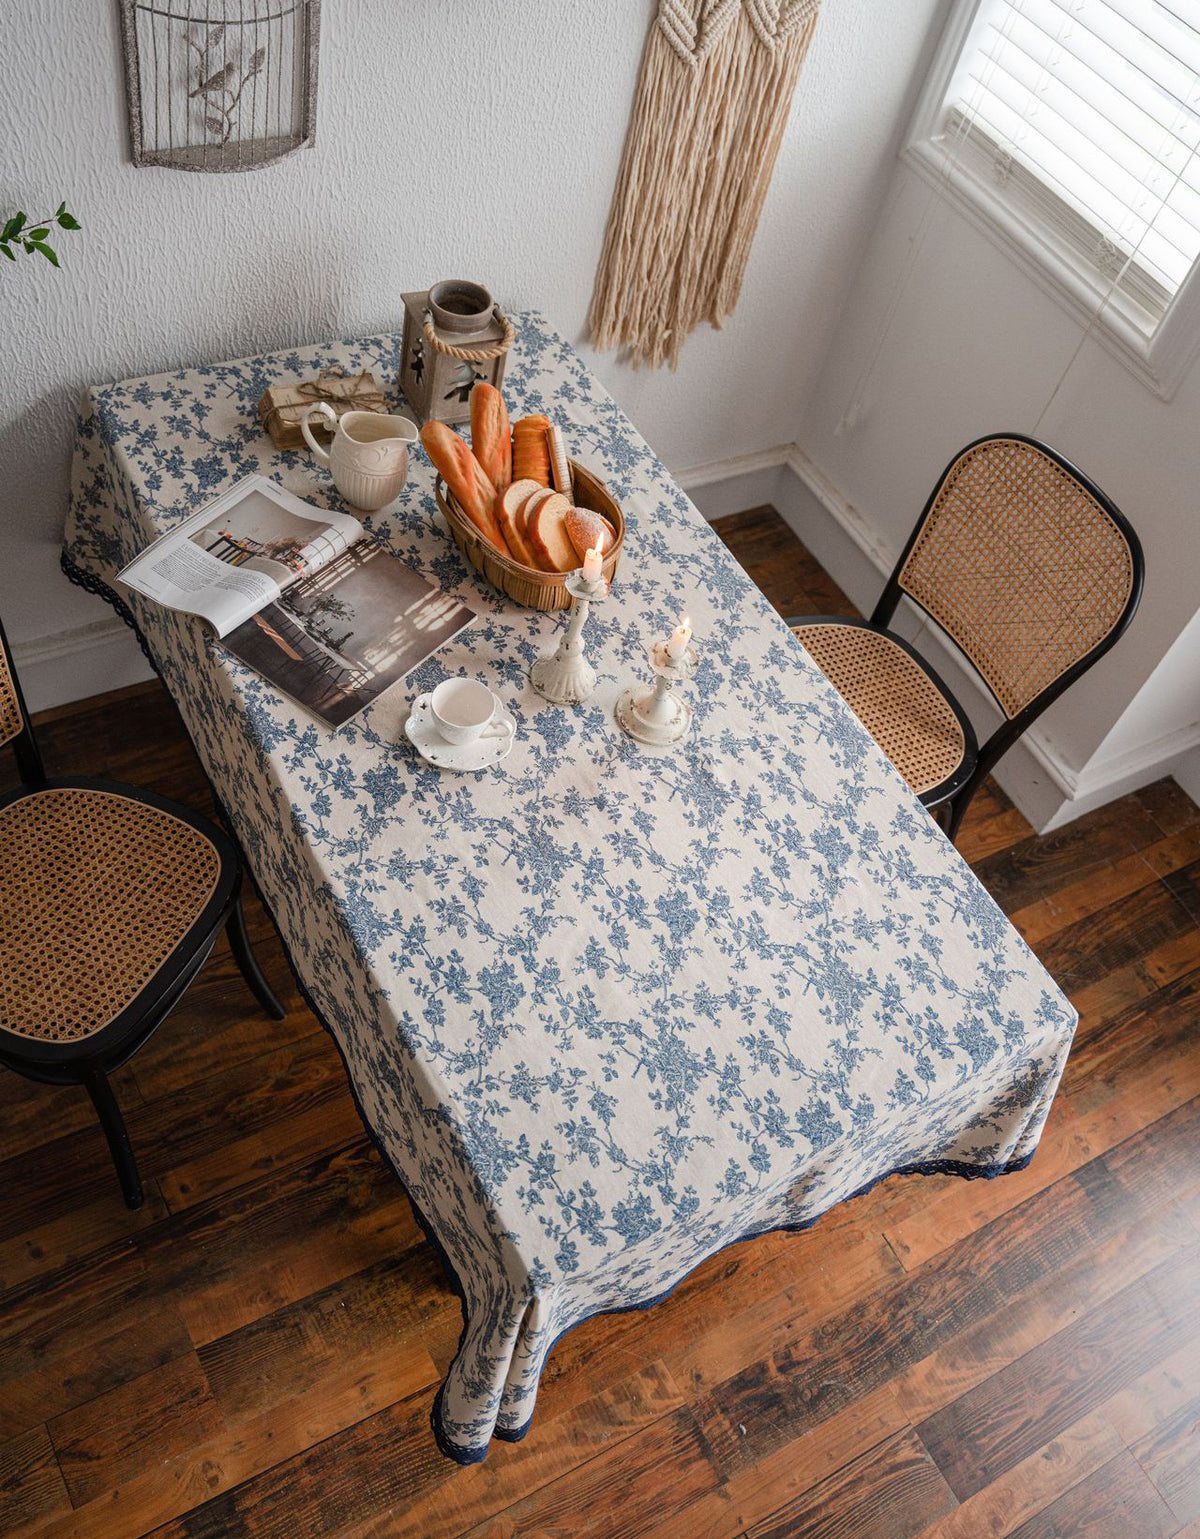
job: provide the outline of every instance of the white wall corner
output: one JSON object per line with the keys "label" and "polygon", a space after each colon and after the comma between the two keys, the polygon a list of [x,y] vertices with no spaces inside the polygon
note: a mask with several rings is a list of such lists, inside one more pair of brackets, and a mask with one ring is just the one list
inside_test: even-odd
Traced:
{"label": "white wall corner", "polygon": [[1200,804],[1200,747],[1194,747],[1181,756],[1173,771],[1174,778],[1187,795],[1195,802]]}
{"label": "white wall corner", "polygon": [[710,522],[727,515],[749,510],[776,501],[780,473],[790,451],[791,445],[781,445],[765,450],[703,463],[675,473],[675,478],[704,516]]}
{"label": "white wall corner", "polygon": [[133,634],[124,622],[110,611],[99,619],[66,630],[13,643],[13,658],[29,711],[36,712],[148,679],[153,676]]}

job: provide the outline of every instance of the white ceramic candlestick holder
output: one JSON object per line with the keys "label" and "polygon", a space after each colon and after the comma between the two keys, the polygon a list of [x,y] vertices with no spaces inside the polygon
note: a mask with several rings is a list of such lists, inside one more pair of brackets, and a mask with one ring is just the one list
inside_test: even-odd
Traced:
{"label": "white ceramic candlestick holder", "polygon": [[582,633],[591,605],[604,599],[610,589],[603,578],[591,583],[584,581],[582,569],[566,575],[565,585],[573,600],[570,620],[563,636],[554,652],[540,657],[530,670],[530,680],[534,689],[547,700],[560,705],[577,704],[587,699],[594,691],[596,680],[595,671],[585,656]]}
{"label": "white ceramic candlestick holder", "polygon": [[671,656],[666,641],[659,641],[648,652],[656,676],[654,685],[627,690],[617,703],[615,714],[617,722],[626,733],[637,741],[651,746],[668,747],[680,741],[690,729],[692,714],[690,706],[675,690],[677,685],[689,681],[698,666],[698,655],[691,645],[677,658]]}

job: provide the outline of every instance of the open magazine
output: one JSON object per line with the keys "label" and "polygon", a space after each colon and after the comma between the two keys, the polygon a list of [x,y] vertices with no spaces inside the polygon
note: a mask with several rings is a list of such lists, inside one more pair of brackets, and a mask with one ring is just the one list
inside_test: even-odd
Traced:
{"label": "open magazine", "polygon": [[118,575],[126,586],[171,608],[194,614],[210,623],[228,650],[333,728],[343,724],[475,618],[473,612],[400,563],[351,516],[310,506],[267,478],[251,474],[146,549]]}

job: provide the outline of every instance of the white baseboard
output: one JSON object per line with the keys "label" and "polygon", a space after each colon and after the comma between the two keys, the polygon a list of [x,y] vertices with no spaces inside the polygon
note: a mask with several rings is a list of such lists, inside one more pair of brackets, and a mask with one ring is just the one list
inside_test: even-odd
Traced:
{"label": "white baseboard", "polygon": [[780,473],[786,462],[791,446],[781,445],[763,451],[710,462],[676,473],[676,479],[706,518],[711,521],[724,516],[775,502]]}
{"label": "white baseboard", "polygon": [[33,713],[152,678],[151,671],[131,631],[122,620],[109,611],[99,619],[64,631],[13,643],[13,657],[28,708]]}
{"label": "white baseboard", "polygon": [[1182,756],[1172,773],[1178,784],[1195,802],[1200,803],[1200,748],[1192,748]]}
{"label": "white baseboard", "polygon": [[[860,609],[869,613],[899,555],[798,445],[794,443],[751,456],[700,466],[678,478],[708,518],[770,500],[820,563]],[[1048,832],[1126,793],[1176,771],[1189,794],[1200,792],[1200,727],[1200,723],[1109,758],[1095,758],[1079,770],[1068,764],[1044,729],[1035,725],[1007,754],[995,771],[995,778],[1038,832]],[[921,649],[958,696],[980,732],[990,730],[1000,719],[994,703],[972,668],[947,638],[930,628],[921,633]],[[900,609],[895,623],[898,632],[912,638],[921,629],[919,614]],[[773,496],[760,495],[766,475],[774,476]],[[737,502],[749,487],[755,497]]]}

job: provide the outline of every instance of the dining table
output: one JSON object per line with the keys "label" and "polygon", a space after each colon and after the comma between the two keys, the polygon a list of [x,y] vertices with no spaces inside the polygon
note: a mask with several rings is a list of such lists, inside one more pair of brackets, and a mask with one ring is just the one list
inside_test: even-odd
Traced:
{"label": "dining table", "polygon": [[[362,520],[381,548],[476,612],[476,620],[350,721],[332,731],[230,654],[206,624],[134,594],[116,575],[142,549],[248,473],[262,473],[318,506],[344,509],[326,470],[305,451],[275,449],[255,411],[267,386],[332,370],[372,371],[399,412],[400,333],[330,342],[93,387],[82,395],[62,561],[67,575],[118,608],[173,699],[311,1007],[338,1045],[363,1122],[402,1183],[463,1304],[462,1339],[432,1408],[433,1433],[444,1455],[466,1464],[528,1431],[546,1357],[562,1334],[598,1313],[650,1306],[723,1246],[774,1230],[806,1228],[832,1207],[897,1172],[995,1178],[1032,1158],[1072,1040],[1077,1014],[949,841],[581,357],[538,312],[518,312],[503,387],[511,418],[542,412],[561,427],[570,454],[604,481],[625,516],[625,539],[611,595],[592,609],[583,632],[597,687],[581,705],[554,706],[530,687],[530,666],[558,641],[565,617],[520,607],[469,568],[436,507],[434,469],[418,449],[399,499]],[[472,775],[433,768],[410,745],[403,726],[413,698],[457,673],[485,682],[517,723],[515,748],[504,762]],[[647,650],[688,614],[699,664],[684,688],[694,713],[689,734],[669,748],[649,748],[624,735],[613,714],[622,691],[652,678]]]}

